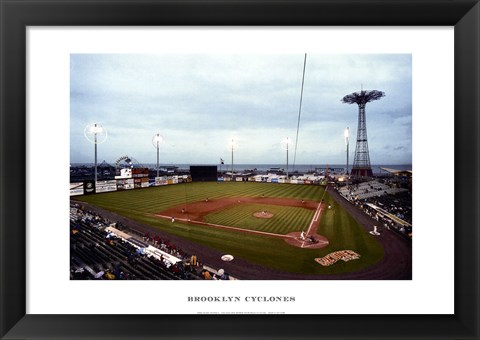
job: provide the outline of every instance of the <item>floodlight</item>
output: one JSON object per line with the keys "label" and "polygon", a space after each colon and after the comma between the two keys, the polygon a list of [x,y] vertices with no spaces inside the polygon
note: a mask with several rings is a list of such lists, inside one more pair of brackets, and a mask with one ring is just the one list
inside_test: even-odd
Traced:
{"label": "floodlight", "polygon": [[282,144],[283,148],[288,150],[289,144],[293,143],[292,142],[292,141],[289,137],[285,137],[282,141]]}
{"label": "floodlight", "polygon": [[96,123],[88,125],[87,125],[84,130],[84,135],[86,139],[90,142],[94,144],[100,144],[106,141],[107,137],[107,130],[100,125]]}
{"label": "floodlight", "polygon": [[89,132],[94,134],[98,134],[103,132],[103,128],[99,125],[95,124],[92,126],[90,126],[89,131]]}
{"label": "floodlight", "polygon": [[154,135],[152,139],[152,143],[155,148],[160,144],[163,143],[164,139],[164,137],[160,134],[158,133]]}
{"label": "floodlight", "polygon": [[229,137],[228,145],[228,149],[231,150],[236,150],[238,147],[238,139],[235,137],[231,137],[230,139]]}

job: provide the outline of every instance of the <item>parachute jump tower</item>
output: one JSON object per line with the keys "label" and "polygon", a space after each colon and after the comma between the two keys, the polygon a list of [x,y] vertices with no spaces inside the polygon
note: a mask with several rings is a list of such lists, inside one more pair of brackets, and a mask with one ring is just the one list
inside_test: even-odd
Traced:
{"label": "parachute jump tower", "polygon": [[359,92],[355,92],[345,96],[342,100],[343,103],[352,104],[356,103],[359,108],[358,118],[357,139],[356,145],[353,165],[351,173],[351,177],[369,177],[373,176],[370,162],[367,137],[365,110],[366,104],[369,102],[377,100],[385,96],[385,93],[380,91],[374,90],[368,91],[363,89]]}

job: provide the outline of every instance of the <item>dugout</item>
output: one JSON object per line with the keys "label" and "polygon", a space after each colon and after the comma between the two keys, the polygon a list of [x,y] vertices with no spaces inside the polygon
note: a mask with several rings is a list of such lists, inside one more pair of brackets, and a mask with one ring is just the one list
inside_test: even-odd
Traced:
{"label": "dugout", "polygon": [[190,174],[193,182],[194,181],[217,181],[217,166],[190,166]]}

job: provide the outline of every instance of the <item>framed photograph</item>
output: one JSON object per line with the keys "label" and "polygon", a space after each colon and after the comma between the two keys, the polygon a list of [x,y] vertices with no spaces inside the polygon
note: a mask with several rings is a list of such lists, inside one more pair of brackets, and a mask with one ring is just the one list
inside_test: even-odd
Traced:
{"label": "framed photograph", "polygon": [[216,2],[46,1],[22,2],[1,0],[1,34],[1,278],[1,338],[309,338],[449,338],[478,339],[478,153],[480,10],[478,2],[348,1],[315,1],[298,3],[286,1]]}

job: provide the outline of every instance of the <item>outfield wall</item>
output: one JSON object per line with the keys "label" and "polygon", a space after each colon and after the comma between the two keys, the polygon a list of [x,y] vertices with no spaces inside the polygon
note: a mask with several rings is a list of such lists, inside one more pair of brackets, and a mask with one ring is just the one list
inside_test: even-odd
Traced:
{"label": "outfield wall", "polygon": [[146,177],[124,178],[109,180],[104,180],[95,182],[92,180],[87,180],[80,182],[74,182],[70,183],[70,196],[75,196],[98,193],[103,193],[108,192],[147,188],[153,186],[172,185],[182,183],[191,182],[191,177],[187,175],[180,176],[167,176],[155,177],[153,180]]}
{"label": "outfield wall", "polygon": [[[141,189],[156,186],[172,185],[192,182],[192,178],[188,175],[161,176],[150,179],[147,177],[123,178],[112,180],[104,180],[95,182],[91,180],[87,180],[82,182],[74,182],[70,183],[70,196],[76,196],[80,195],[137,189]],[[217,182],[229,182],[233,181],[238,182],[277,183],[282,184],[319,185],[324,178],[322,176],[299,176],[298,178],[286,179],[285,176],[269,175],[257,175],[253,176],[218,177]]]}
{"label": "outfield wall", "polygon": [[253,182],[272,183],[291,184],[305,184],[309,185],[316,184],[320,184],[324,180],[324,176],[299,176],[295,178],[287,179],[286,176],[270,175],[257,175],[253,176],[234,176],[232,180],[232,176],[226,177],[218,177],[216,181],[223,182],[228,182],[233,181],[240,182],[244,181]]}

